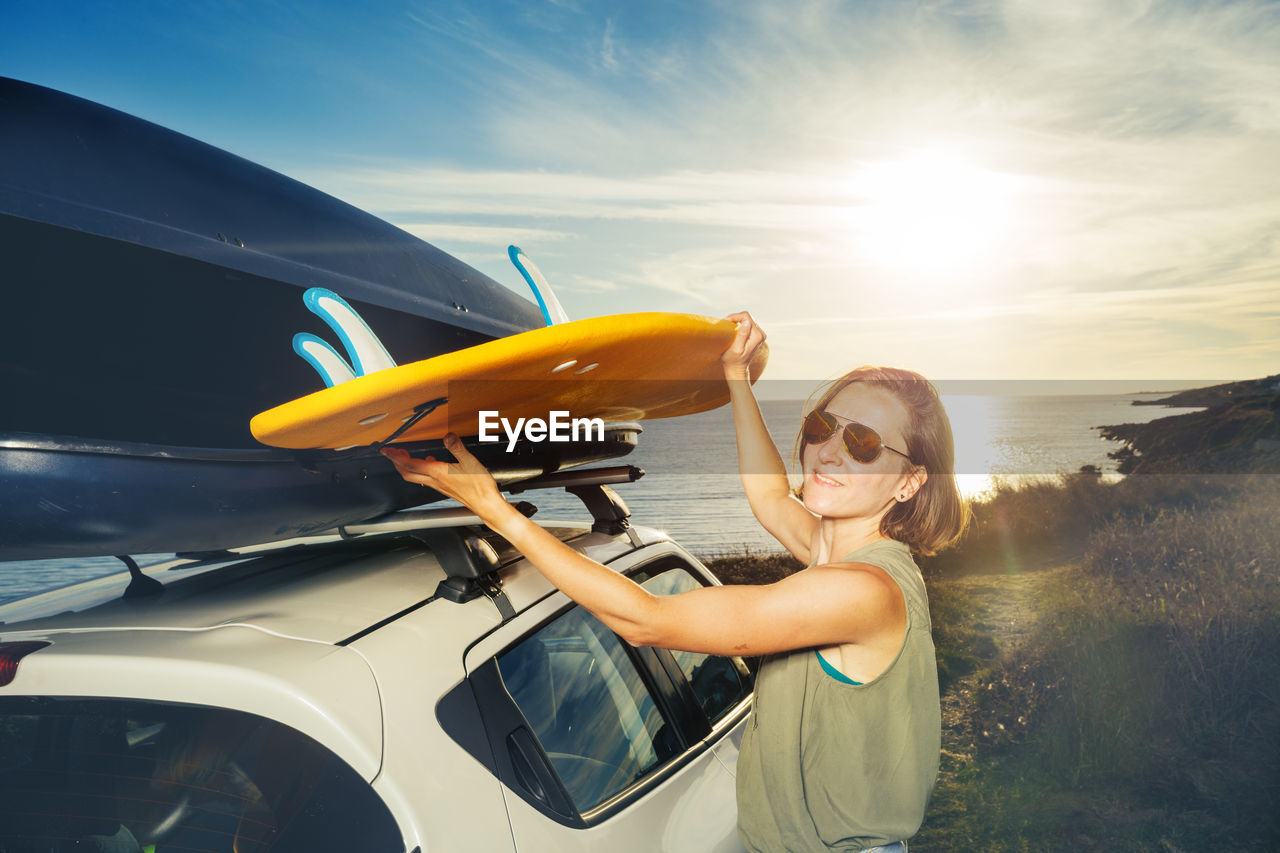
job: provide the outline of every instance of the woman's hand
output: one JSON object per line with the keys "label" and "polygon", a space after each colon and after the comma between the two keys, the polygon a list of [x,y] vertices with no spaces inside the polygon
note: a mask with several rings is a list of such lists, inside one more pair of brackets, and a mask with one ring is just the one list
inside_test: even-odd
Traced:
{"label": "woman's hand", "polygon": [[732,342],[722,355],[721,359],[726,379],[730,380],[749,379],[749,367],[758,350],[764,343],[767,337],[748,312],[737,312],[725,318],[738,324],[736,333]]}
{"label": "woman's hand", "polygon": [[455,463],[446,463],[429,456],[421,460],[413,458],[404,450],[396,447],[384,447],[380,452],[391,462],[406,481],[430,487],[466,506],[482,518],[500,503],[506,505],[491,474],[466,448],[456,434],[450,433],[445,436],[444,447],[459,460]]}

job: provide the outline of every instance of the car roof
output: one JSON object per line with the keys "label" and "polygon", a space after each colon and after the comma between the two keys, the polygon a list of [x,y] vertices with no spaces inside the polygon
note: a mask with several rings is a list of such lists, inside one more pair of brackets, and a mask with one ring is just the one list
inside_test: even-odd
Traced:
{"label": "car roof", "polygon": [[[123,572],[23,599],[0,606],[0,640],[41,633],[106,630],[202,629],[234,624],[248,625],[279,635],[332,644],[339,643],[432,598],[446,573],[430,547],[410,536],[399,534],[361,536],[347,542],[338,537],[323,537],[257,552],[230,553],[213,560],[177,559],[145,568],[144,574],[163,582],[163,593],[129,598],[123,596],[131,575]],[[564,542],[581,538],[613,540],[590,532],[589,524],[549,521],[542,524]],[[460,526],[458,533],[485,537],[499,549],[501,562],[508,565],[520,558],[508,545],[480,527]]]}

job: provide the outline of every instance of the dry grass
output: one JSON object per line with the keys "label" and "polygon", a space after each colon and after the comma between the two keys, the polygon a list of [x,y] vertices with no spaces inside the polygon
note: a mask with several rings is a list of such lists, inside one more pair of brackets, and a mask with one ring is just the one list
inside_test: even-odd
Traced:
{"label": "dry grass", "polygon": [[[1172,851],[1221,846],[1260,851],[1280,848],[1280,775],[1274,757],[1280,754],[1280,512],[1280,477],[1228,477],[1131,477],[1118,485],[1079,488],[1066,481],[1056,495],[1038,490],[1011,516],[1030,520],[1031,534],[1048,540],[1028,544],[1017,524],[1004,528],[1019,553],[1077,553],[1078,567],[1042,587],[1038,629],[1016,654],[997,659],[971,676],[965,741],[954,748],[969,760],[951,761],[916,849],[1051,850],[1072,848]],[[1080,516],[1093,519],[1093,531],[1074,542]],[[1063,509],[1061,522],[1045,516],[1042,508],[1055,503]],[[938,635],[940,661],[949,642],[945,630]],[[970,570],[961,558],[950,566],[955,575]],[[1097,503],[1081,507],[1083,496]]]}
{"label": "dry grass", "polygon": [[802,564],[787,553],[774,553],[772,554],[747,554],[704,559],[704,564],[725,584],[756,584],[765,585],[776,582],[802,568]]}

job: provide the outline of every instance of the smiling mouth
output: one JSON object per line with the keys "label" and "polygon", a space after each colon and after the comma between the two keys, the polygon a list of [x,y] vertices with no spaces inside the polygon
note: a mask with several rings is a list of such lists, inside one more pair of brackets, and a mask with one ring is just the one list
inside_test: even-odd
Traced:
{"label": "smiling mouth", "polygon": [[823,486],[842,487],[843,484],[835,480],[825,476],[819,472],[815,471],[813,474],[813,478],[816,483]]}

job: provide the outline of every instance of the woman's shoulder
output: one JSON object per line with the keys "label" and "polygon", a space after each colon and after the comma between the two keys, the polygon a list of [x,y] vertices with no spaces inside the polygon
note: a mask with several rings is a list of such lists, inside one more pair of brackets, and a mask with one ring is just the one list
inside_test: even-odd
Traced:
{"label": "woman's shoulder", "polygon": [[904,542],[889,538],[884,538],[862,546],[837,560],[831,561],[839,563],[863,563],[885,568],[883,563],[887,562],[897,565],[909,565],[915,568],[915,563],[909,547]]}
{"label": "woman's shoulder", "polygon": [[919,572],[906,545],[895,540],[883,539],[863,546],[841,557],[812,565],[813,574],[825,574],[829,572],[847,576],[850,581],[862,585],[886,585],[890,588],[898,588],[911,583],[913,576],[918,576]]}
{"label": "woman's shoulder", "polygon": [[875,567],[889,577],[909,600],[924,599],[925,589],[922,574],[913,557],[909,546],[900,541],[887,538],[866,545],[852,552],[840,560],[833,562]]}

